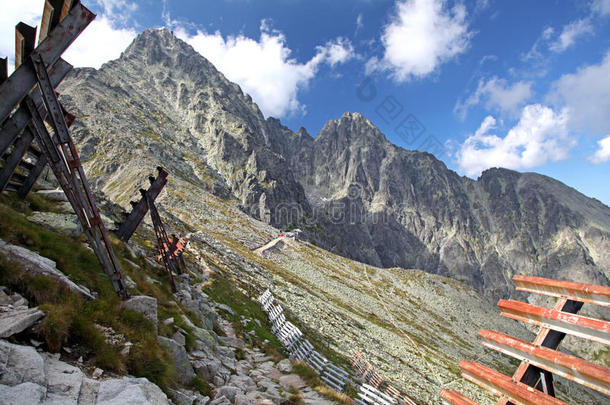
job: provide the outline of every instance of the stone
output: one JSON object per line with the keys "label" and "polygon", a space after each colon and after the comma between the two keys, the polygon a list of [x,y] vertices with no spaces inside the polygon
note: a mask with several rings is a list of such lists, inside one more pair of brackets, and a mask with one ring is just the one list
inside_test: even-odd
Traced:
{"label": "stone", "polygon": [[150,321],[154,328],[155,332],[157,332],[158,325],[157,304],[157,299],[153,297],[147,296],[134,296],[129,299],[123,302],[122,306],[124,309],[133,311],[142,314],[146,319]]}
{"label": "stone", "polygon": [[77,216],[74,214],[66,213],[44,212],[33,212],[27,219],[31,222],[49,227],[59,232],[72,236],[79,236],[82,232],[82,228]]}
{"label": "stone", "polygon": [[42,357],[33,347],[17,345],[7,342],[4,340],[0,340],[0,384],[14,386],[26,382],[31,382],[40,385],[46,385],[44,361]]}
{"label": "stone", "polygon": [[218,341],[225,346],[242,349],[245,348],[245,344],[243,340],[235,337],[226,337],[218,336]]}
{"label": "stone", "polygon": [[6,294],[4,290],[0,289],[0,305],[6,305],[11,304],[12,301],[9,295]]}
{"label": "stone", "polygon": [[14,386],[4,385],[0,385],[0,404],[22,404],[33,405],[42,404],[46,394],[46,390],[43,386],[30,382],[26,382]]}
{"label": "stone", "polygon": [[95,380],[84,377],[81,386],[81,390],[79,396],[79,404],[94,404],[96,403],[100,386],[100,382]]}
{"label": "stone", "polygon": [[231,402],[235,401],[234,400],[236,395],[243,392],[243,390],[237,387],[233,386],[225,385],[227,386],[222,386],[218,388],[214,391],[214,395],[216,399],[223,396],[229,400]]}
{"label": "stone", "polygon": [[172,337],[176,342],[182,346],[185,346],[186,342],[186,340],[185,336],[181,331],[177,331]]}
{"label": "stone", "polygon": [[58,281],[69,289],[82,295],[86,298],[93,300],[95,297],[88,288],[72,282],[69,278],[56,268],[55,262],[36,253],[19,246],[9,244],[0,239],[0,252],[5,255],[9,262],[18,264],[27,272],[37,275],[41,275],[51,277]]}
{"label": "stone", "polygon": [[196,360],[193,364],[197,374],[204,379],[209,382],[213,382],[215,377],[220,369],[222,364],[219,359],[213,358],[212,359],[202,360]]}
{"label": "stone", "polygon": [[92,378],[95,379],[96,379],[100,378],[103,374],[104,371],[103,370],[99,368],[95,368],[95,369],[92,374]]}
{"label": "stone", "polygon": [[163,391],[158,387],[150,382],[145,378],[124,377],[121,379],[116,379],[106,380],[101,382],[99,388],[96,405],[167,405],[171,403]]}
{"label": "stone", "polygon": [[60,202],[68,202],[68,200],[63,190],[61,189],[56,189],[52,190],[40,190],[36,192],[38,194],[50,200]]}
{"label": "stone", "polygon": [[236,405],[251,405],[252,403],[245,394],[237,394],[234,400],[233,404]]}
{"label": "stone", "polygon": [[23,331],[29,328],[45,315],[44,313],[36,308],[32,308],[28,309],[14,309],[0,314],[0,338],[6,338]]}
{"label": "stone", "polygon": [[77,405],[84,375],[80,369],[61,361],[55,359],[49,356],[44,356],[47,391],[47,401],[52,402]]}
{"label": "stone", "polygon": [[174,360],[174,364],[177,372],[177,376],[180,383],[187,385],[192,381],[196,374],[190,362],[189,357],[184,347],[177,342],[175,340],[159,336],[158,339],[161,346],[168,350]]}
{"label": "stone", "polygon": [[209,405],[232,405],[231,402],[226,397],[222,396],[217,398],[216,398],[209,403]]}
{"label": "stone", "polygon": [[288,373],[292,371],[292,364],[289,359],[284,359],[277,363],[277,367],[280,371],[284,373]]}
{"label": "stone", "polygon": [[174,322],[174,318],[172,317],[169,318],[164,320],[163,323],[164,325],[168,326],[173,324]]}
{"label": "stone", "polygon": [[302,379],[301,377],[295,374],[290,374],[286,375],[282,375],[279,379],[280,386],[281,385],[287,387],[293,387],[299,389],[300,389],[306,386],[306,384]]}

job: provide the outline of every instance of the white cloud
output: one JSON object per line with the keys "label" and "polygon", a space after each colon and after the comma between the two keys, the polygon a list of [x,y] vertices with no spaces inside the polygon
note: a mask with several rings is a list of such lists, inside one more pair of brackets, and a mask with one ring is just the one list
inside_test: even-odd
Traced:
{"label": "white cloud", "polygon": [[568,111],[555,112],[551,108],[538,104],[524,106],[520,119],[516,125],[508,131],[504,137],[493,134],[492,130],[496,129],[496,120],[491,116],[486,117],[477,131],[464,142],[457,153],[457,162],[461,171],[470,176],[479,175],[483,170],[493,167],[503,167],[511,169],[525,169],[543,165],[550,161],[559,161],[567,158],[569,151],[575,146],[575,141],[569,136],[567,127]]}
{"label": "white cloud", "polygon": [[599,164],[610,161],[610,134],[608,136],[598,141],[599,149],[592,155],[588,159],[591,163],[595,164]]}
{"label": "white cloud", "polygon": [[44,4],[41,0],[20,0],[18,3],[13,0],[0,0],[0,8],[2,11],[0,14],[0,57],[9,57],[9,70],[12,70],[14,63],[15,41],[15,25],[22,22],[32,26],[39,26]]}
{"label": "white cloud", "polygon": [[327,42],[325,45],[316,47],[316,53],[307,63],[301,63],[290,57],[292,51],[286,44],[285,36],[280,32],[269,28],[264,20],[261,25],[260,39],[256,40],[241,35],[224,37],[218,32],[211,34],[198,30],[195,35],[188,34],[184,28],[173,28],[176,35],[187,42],[212,63],[230,80],[239,84],[257,103],[266,116],[283,116],[305,110],[298,100],[298,92],[305,87],[316,74],[321,64],[325,63],[332,67],[338,64],[344,63],[355,56],[353,47],[349,40],[342,38]]}
{"label": "white cloud", "polygon": [[575,44],[576,40],[586,34],[593,34],[593,27],[589,18],[574,21],[564,26],[562,31],[558,38],[549,45],[549,49],[554,52],[562,52],[571,46]]}
{"label": "white cloud", "polygon": [[610,126],[610,78],[610,50],[600,63],[584,67],[571,74],[565,74],[552,84],[550,93],[547,97],[548,102],[561,106],[567,106],[570,110],[570,127],[573,129],[593,131],[599,135],[607,133]]}
{"label": "white cloud", "polygon": [[134,29],[126,28],[115,28],[113,21],[104,15],[101,15],[96,18],[68,49],[64,54],[64,58],[76,67],[93,67],[98,68],[104,63],[110,60],[118,58],[121,54],[133,40],[137,34]]}
{"label": "white cloud", "polygon": [[356,23],[356,32],[360,31],[363,27],[364,26],[363,21],[363,14],[361,13],[357,16]]}
{"label": "white cloud", "polygon": [[385,28],[381,38],[385,51],[382,59],[372,58],[367,64],[367,71],[382,70],[389,70],[396,81],[405,81],[413,77],[423,77],[435,71],[438,66],[448,61],[466,50],[469,44],[469,40],[472,35],[468,30],[468,24],[466,20],[466,8],[461,4],[457,4],[450,10],[445,8],[445,2],[441,0],[404,0],[397,3],[396,14]]}
{"label": "white cloud", "polygon": [[[96,18],[75,41],[65,53],[64,58],[76,67],[99,67],[103,63],[111,59],[117,58],[137,34],[133,29],[117,28],[119,21],[123,21],[130,16],[137,7],[133,2],[125,0],[96,0],[97,5],[103,11]],[[3,11],[0,15],[0,57],[9,56],[9,69],[14,65],[14,26],[20,21],[35,26],[39,26],[44,4],[39,0],[20,0],[18,8],[12,0],[0,0],[0,7]]]}
{"label": "white cloud", "polygon": [[604,16],[610,14],[610,0],[595,0],[592,5],[592,11],[602,16]]}
{"label": "white cloud", "polygon": [[520,81],[510,86],[506,80],[494,76],[488,80],[480,80],[476,91],[471,95],[464,102],[458,101],[453,111],[462,119],[466,117],[468,109],[483,102],[487,109],[498,111],[503,114],[507,114],[511,116],[516,116],[522,107],[532,95],[531,82]]}

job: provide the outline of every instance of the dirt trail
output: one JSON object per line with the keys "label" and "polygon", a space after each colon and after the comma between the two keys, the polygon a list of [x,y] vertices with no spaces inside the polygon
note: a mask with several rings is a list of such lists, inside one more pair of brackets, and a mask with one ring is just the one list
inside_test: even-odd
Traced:
{"label": "dirt trail", "polygon": [[282,240],[288,239],[282,236],[272,240],[266,244],[254,250],[254,253],[256,253],[260,255],[265,251],[275,246],[278,242]]}

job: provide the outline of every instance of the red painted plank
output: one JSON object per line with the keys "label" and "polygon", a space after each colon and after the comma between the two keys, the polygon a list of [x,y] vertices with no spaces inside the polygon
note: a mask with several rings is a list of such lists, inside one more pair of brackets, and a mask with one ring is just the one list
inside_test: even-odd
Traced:
{"label": "red painted plank", "polygon": [[448,402],[454,405],[479,405],[478,403],[472,400],[459,392],[454,390],[450,390],[442,389],[439,395]]}
{"label": "red painted plank", "polygon": [[564,377],[608,395],[610,395],[610,370],[604,367],[558,351],[538,346],[496,331],[482,330],[478,332],[483,341],[483,345],[518,359],[529,363],[553,373]]}
{"label": "red painted plank", "polygon": [[472,382],[499,396],[504,395],[509,397],[511,402],[516,404],[531,405],[567,405],[566,403],[522,383],[513,381],[511,378],[475,362],[470,362],[462,361],[459,366],[463,371],[462,376]]}
{"label": "red painted plank", "polygon": [[549,279],[538,277],[520,275],[516,275],[512,278],[516,286],[517,290],[549,296],[567,298],[572,300],[590,303],[606,307],[610,307],[610,287],[591,284],[586,284],[574,282]]}
{"label": "red painted plank", "polygon": [[552,309],[540,307],[533,305],[512,300],[500,300],[497,305],[501,310],[501,315],[513,319],[540,326],[587,339],[605,344],[610,345],[610,322],[568,313]]}

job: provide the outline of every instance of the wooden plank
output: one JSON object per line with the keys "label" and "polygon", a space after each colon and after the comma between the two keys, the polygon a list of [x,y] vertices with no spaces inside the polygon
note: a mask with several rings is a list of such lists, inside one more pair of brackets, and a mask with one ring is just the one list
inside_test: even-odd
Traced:
{"label": "wooden plank", "polygon": [[508,396],[511,402],[520,405],[567,405],[566,403],[556,398],[550,396],[520,382],[516,382],[509,377],[475,362],[469,362],[463,361],[459,364],[462,371],[462,376],[466,379],[478,385],[492,393],[499,396],[502,395]]}
{"label": "wooden plank", "polygon": [[479,405],[478,403],[472,400],[459,392],[454,390],[450,390],[442,389],[440,395],[444,400],[451,404],[456,405]]}
{"label": "wooden plank", "polygon": [[28,25],[20,21],[15,28],[15,69],[17,69],[30,55],[34,49],[36,39],[36,28]]}
{"label": "wooden plank", "polygon": [[[61,55],[89,24],[96,17],[87,8],[79,4],[71,9],[67,17],[62,21],[56,27],[42,43],[40,43],[33,53],[39,52],[44,62],[45,66],[51,66],[59,59]],[[13,110],[30,91],[36,83],[36,76],[30,63],[25,63],[20,66],[5,82],[0,85],[0,122],[3,122]]]}
{"label": "wooden plank", "polygon": [[610,370],[604,367],[558,351],[538,346],[496,331],[482,330],[478,332],[482,340],[483,345],[515,358],[519,360],[528,362],[552,373],[556,374],[603,393],[610,396]]}
{"label": "wooden plank", "polygon": [[4,166],[0,170],[0,192],[5,190],[7,184],[13,173],[21,161],[34,137],[30,130],[26,129],[22,135],[14,144],[14,148],[7,160],[4,162]]}
{"label": "wooden plank", "polygon": [[517,290],[549,296],[562,298],[594,304],[606,307],[610,307],[610,286],[603,286],[542,278],[522,275],[516,275],[512,278],[516,286]]}
{"label": "wooden plank", "polygon": [[513,319],[540,326],[583,338],[605,344],[610,346],[610,322],[595,319],[537,306],[512,300],[500,300],[497,305],[501,310],[501,315]]}

